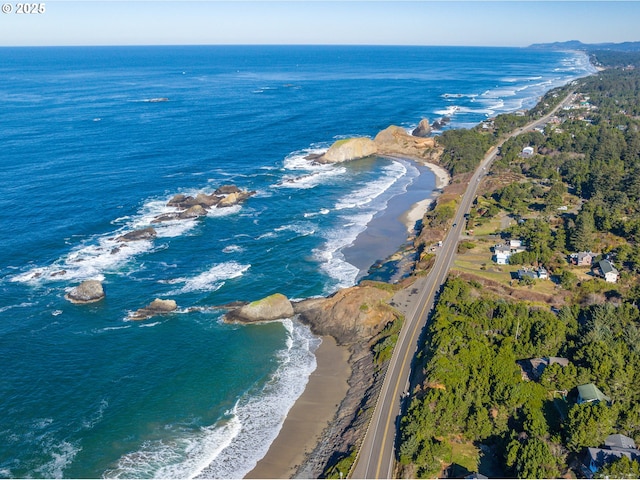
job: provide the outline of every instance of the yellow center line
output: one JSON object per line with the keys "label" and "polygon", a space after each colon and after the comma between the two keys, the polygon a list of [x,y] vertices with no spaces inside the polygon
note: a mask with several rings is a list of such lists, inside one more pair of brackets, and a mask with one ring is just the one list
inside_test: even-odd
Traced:
{"label": "yellow center line", "polygon": [[[382,447],[377,465],[375,478],[380,478],[380,472],[383,454],[387,440],[389,428],[394,410],[390,408],[384,431]],[[438,274],[434,274],[432,287],[427,298],[431,297],[437,284],[437,278],[442,270],[443,265],[439,265]],[[407,347],[401,366],[400,371],[404,370],[411,349]],[[397,396],[401,379],[397,378],[392,398],[392,402]],[[429,302],[425,302],[418,318],[421,319],[423,318]],[[411,336],[408,338],[413,338],[421,322],[417,321],[414,326]]]}

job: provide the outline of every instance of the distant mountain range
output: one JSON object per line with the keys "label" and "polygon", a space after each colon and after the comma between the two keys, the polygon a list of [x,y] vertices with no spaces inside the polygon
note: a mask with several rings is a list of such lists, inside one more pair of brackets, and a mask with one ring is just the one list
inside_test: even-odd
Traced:
{"label": "distant mountain range", "polygon": [[594,51],[609,50],[613,51],[630,52],[640,51],[640,42],[607,43],[591,44],[586,44],[576,40],[570,40],[572,41],[550,43],[532,44],[529,48],[561,50],[579,50],[591,52]]}

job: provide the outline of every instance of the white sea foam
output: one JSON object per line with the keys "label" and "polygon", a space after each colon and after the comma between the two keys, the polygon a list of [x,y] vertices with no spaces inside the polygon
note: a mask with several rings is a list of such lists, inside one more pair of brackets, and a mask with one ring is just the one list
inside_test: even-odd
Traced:
{"label": "white sea foam", "polygon": [[[312,154],[317,155],[326,151],[326,148],[312,148],[307,149],[294,152],[285,158],[283,166],[286,171],[294,172],[294,174],[284,176],[283,180],[271,186],[274,188],[310,189],[324,183],[334,177],[344,175],[346,171],[345,167],[335,165],[315,163],[305,158]],[[305,172],[300,174],[299,172]]]}
{"label": "white sea foam", "polygon": [[148,327],[153,327],[158,325],[162,323],[163,322],[158,321],[157,322],[147,323],[143,323],[139,324],[140,329],[141,328]]}
{"label": "white sea foam", "polygon": [[314,249],[313,253],[320,264],[320,268],[327,274],[336,281],[336,285],[327,286],[326,294],[337,288],[345,288],[354,285],[359,272],[358,268],[346,261],[342,251],[346,247],[353,244],[360,233],[366,229],[366,225],[370,222],[373,217],[375,212],[369,212],[355,215],[339,217],[346,222],[339,227],[325,232],[324,236],[326,241],[321,248]]}
{"label": "white sea foam", "polygon": [[452,105],[444,109],[442,109],[434,111],[436,114],[444,116],[451,117],[457,113],[459,111],[460,107],[456,105]]}
{"label": "white sea foam", "polygon": [[363,187],[355,191],[350,193],[342,198],[336,203],[335,208],[339,210],[355,208],[360,208],[370,203],[386,191],[400,178],[407,173],[407,168],[402,162],[393,162],[383,168],[383,175],[378,179],[368,183]]}
{"label": "white sea foam", "polygon": [[100,422],[103,418],[105,412],[109,405],[108,401],[106,399],[102,399],[99,404],[95,412],[88,418],[83,420],[82,424],[84,429],[91,429]]}
{"label": "white sea foam", "polygon": [[233,253],[242,252],[245,250],[244,247],[237,245],[229,245],[225,247],[222,250],[223,253]]}
{"label": "white sea foam", "polygon": [[[176,208],[166,206],[169,198],[147,200],[136,215],[119,217],[111,224],[122,224],[116,231],[93,236],[72,247],[70,251],[48,266],[36,266],[14,276],[10,280],[16,282],[35,284],[58,281],[79,281],[89,279],[104,280],[104,273],[116,273],[138,256],[166,247],[151,240],[143,240],[128,242],[120,242],[117,238],[133,231],[152,226],[156,231],[158,238],[171,238],[183,236],[198,225],[197,220],[191,219],[152,223],[154,219],[160,215],[177,212]],[[225,208],[212,208],[207,215],[211,217],[232,215],[240,211],[240,205]],[[200,190],[184,192],[188,195],[197,195]]]}
{"label": "white sea foam", "polygon": [[301,236],[306,236],[311,235],[315,233],[315,225],[306,221],[297,223],[286,225],[281,226],[274,229],[275,232],[281,232],[290,231],[298,234]]}
{"label": "white sea foam", "polygon": [[206,271],[190,278],[179,278],[168,280],[162,283],[169,283],[173,284],[184,283],[184,286],[180,289],[168,294],[173,295],[190,292],[201,291],[215,291],[222,287],[226,280],[241,276],[249,269],[251,265],[244,265],[231,261],[214,265]]}
{"label": "white sea foam", "polygon": [[317,212],[307,212],[302,215],[306,218],[311,218],[320,215],[326,215],[330,213],[330,210],[325,208],[324,208]]}
{"label": "white sea foam", "polygon": [[258,391],[251,391],[241,397],[227,414],[214,425],[195,430],[171,425],[167,425],[167,439],[153,442],[145,442],[139,450],[128,454],[119,459],[115,468],[106,472],[104,476],[111,478],[138,478],[143,477],[166,478],[243,478],[265,454],[280,430],[288,412],[303,391],[310,375],[316,368],[314,352],[320,342],[306,327],[288,320],[283,320],[288,336],[287,347],[278,354],[280,365],[265,386]]}
{"label": "white sea foam", "polygon": [[28,302],[23,302],[19,304],[10,305],[2,307],[0,307],[0,313],[3,313],[11,309],[16,308],[22,308],[32,306],[34,305],[34,303]]}
{"label": "white sea foam", "polygon": [[60,442],[60,443],[53,445],[44,444],[43,446],[46,450],[46,454],[50,456],[49,460],[38,467],[35,471],[38,475],[47,478],[64,478],[64,469],[70,464],[81,449],[80,445],[65,441]]}

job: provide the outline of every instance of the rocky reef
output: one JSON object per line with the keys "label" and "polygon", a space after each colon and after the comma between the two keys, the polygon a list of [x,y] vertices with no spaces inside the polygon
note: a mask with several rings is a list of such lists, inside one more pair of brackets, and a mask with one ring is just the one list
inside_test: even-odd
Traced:
{"label": "rocky reef", "polygon": [[209,210],[213,208],[227,208],[241,203],[256,193],[255,191],[246,191],[240,190],[236,185],[225,185],[218,188],[211,194],[199,193],[195,197],[182,194],[178,194],[171,198],[166,206],[177,208],[175,212],[168,213],[157,216],[152,221],[152,223],[159,223],[168,221],[192,219],[206,215]]}
{"label": "rocky reef", "polygon": [[105,298],[105,294],[102,283],[97,280],[85,280],[65,295],[65,299],[76,304],[84,304],[97,302]]}
{"label": "rocky reef", "polygon": [[165,300],[157,298],[147,306],[137,310],[138,311],[132,313],[129,317],[130,320],[138,321],[145,320],[152,317],[173,312],[178,308],[175,300]]}

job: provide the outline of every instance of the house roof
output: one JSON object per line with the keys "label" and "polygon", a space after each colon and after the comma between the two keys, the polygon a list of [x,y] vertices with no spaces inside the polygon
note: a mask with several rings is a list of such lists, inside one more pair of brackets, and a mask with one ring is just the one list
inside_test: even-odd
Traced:
{"label": "house roof", "polygon": [[607,274],[612,272],[617,274],[618,272],[608,260],[601,260],[599,263],[599,267],[602,272],[603,275]]}
{"label": "house roof", "polygon": [[589,459],[598,469],[607,464],[611,463],[620,458],[624,455],[625,456],[632,460],[640,460],[640,452],[636,451],[595,448],[591,447],[587,449],[587,455]]}
{"label": "house roof", "polygon": [[528,277],[533,279],[537,278],[537,276],[535,272],[528,270],[519,269],[517,272],[518,278],[522,279],[523,278]]}
{"label": "house roof", "polygon": [[605,445],[609,447],[616,448],[631,449],[635,449],[636,447],[634,440],[631,438],[621,434],[613,434],[608,436],[605,440]]}
{"label": "house roof", "polygon": [[578,392],[580,397],[582,398],[583,402],[600,401],[605,400],[610,402],[610,398],[602,393],[593,383],[578,386]]}
{"label": "house roof", "polygon": [[507,245],[501,245],[495,245],[494,248],[494,253],[498,254],[499,253],[507,253],[507,254],[511,253],[511,247]]}

